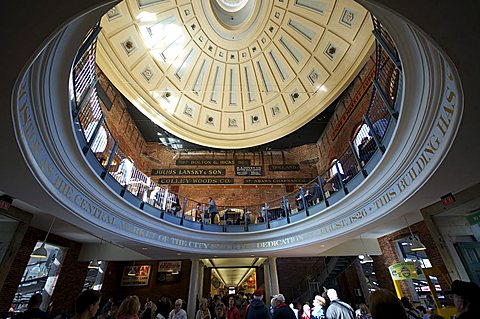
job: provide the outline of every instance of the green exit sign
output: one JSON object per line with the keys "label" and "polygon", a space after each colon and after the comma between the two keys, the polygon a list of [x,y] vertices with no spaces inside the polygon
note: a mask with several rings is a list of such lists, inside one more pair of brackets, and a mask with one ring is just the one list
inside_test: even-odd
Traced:
{"label": "green exit sign", "polygon": [[472,225],[480,224],[480,210],[477,211],[472,213],[466,216],[466,218],[469,224]]}

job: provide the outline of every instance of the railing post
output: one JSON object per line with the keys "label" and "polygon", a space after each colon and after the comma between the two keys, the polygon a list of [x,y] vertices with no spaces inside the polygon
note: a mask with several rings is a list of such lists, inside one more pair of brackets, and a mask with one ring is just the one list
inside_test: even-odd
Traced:
{"label": "railing post", "polygon": [[372,136],[376,144],[379,148],[382,153],[383,154],[384,154],[386,149],[385,148],[383,144],[381,142],[375,131],[371,122],[367,115],[366,114],[362,117],[364,117],[365,122],[369,128],[372,133]]}
{"label": "railing post", "polygon": [[309,212],[307,207],[307,203],[305,197],[305,192],[303,187],[300,188],[300,189],[302,204],[303,202],[304,209],[306,213],[307,218],[309,216]]}
{"label": "railing post", "polygon": [[108,174],[116,152],[118,148],[118,144],[115,140],[115,142],[110,153],[108,161],[106,166],[104,170],[101,174],[101,179],[105,179],[106,175]]}
{"label": "railing post", "polygon": [[73,111],[72,113],[74,122],[77,121],[79,115],[87,103],[88,100],[98,80],[96,77],[89,86],[88,90],[78,105],[75,101],[76,105],[76,107]]}
{"label": "railing post", "polygon": [[356,150],[355,151],[355,146],[354,146],[352,141],[349,141],[349,144],[354,155],[354,157],[358,168],[359,166],[360,170],[365,178],[369,175],[368,174],[365,170],[363,166],[362,166]]}
{"label": "railing post", "polygon": [[329,203],[325,193],[324,190],[323,185],[324,187],[323,182],[323,181],[321,177],[322,176],[317,176],[317,178],[321,191],[323,199],[325,202],[326,207],[329,207]]}
{"label": "railing post", "polygon": [[100,24],[97,24],[94,28],[94,29],[90,34],[86,40],[84,42],[78,51],[78,52],[75,58],[74,65],[76,65],[83,56],[92,43],[94,42],[101,30]]}
{"label": "railing post", "polygon": [[184,223],[186,209],[187,199],[188,198],[184,197],[182,210],[182,214],[181,218],[180,225],[183,225],[183,221]]}
{"label": "railing post", "polygon": [[91,147],[93,143],[97,137],[99,131],[105,119],[103,115],[103,113],[100,119],[97,123],[90,139],[87,143],[83,148],[82,150],[85,155]]}
{"label": "railing post", "polygon": [[386,43],[385,41],[378,30],[379,29],[374,29],[372,32],[376,39],[380,45],[386,52],[389,57],[398,69],[401,70],[401,64],[399,59],[396,55]]}
{"label": "railing post", "polygon": [[376,90],[379,94],[382,100],[385,104],[387,109],[391,116],[397,120],[398,118],[398,111],[395,111],[391,102],[383,91],[377,79],[374,79],[373,82],[374,85]]}
{"label": "railing post", "polygon": [[205,220],[205,207],[203,203],[201,206],[201,214],[202,218],[201,223],[201,230],[205,229],[204,228]]}
{"label": "railing post", "polygon": [[267,224],[267,228],[270,229],[270,224],[269,213],[267,203],[264,203],[265,216]]}
{"label": "railing post", "polygon": [[286,215],[287,221],[287,223],[290,223],[290,217],[289,210],[287,204],[286,195],[284,195],[283,198],[283,207]]}
{"label": "railing post", "polygon": [[339,168],[340,168],[338,164],[338,160],[336,160],[334,165],[335,165],[337,171],[336,176],[337,174],[337,180],[338,178],[340,188],[343,189],[345,195],[349,194],[348,193],[348,189],[345,186],[343,182],[342,173],[341,173]]}
{"label": "railing post", "polygon": [[245,231],[248,231],[248,226],[249,228],[247,220],[247,208],[245,207],[243,208],[244,212],[244,217],[245,227]]}
{"label": "railing post", "polygon": [[[223,218],[224,222],[223,227],[223,232],[226,232],[226,227],[227,227],[226,223],[227,219],[227,211],[228,210],[224,209],[224,214]],[[219,215],[219,212],[218,213]]]}

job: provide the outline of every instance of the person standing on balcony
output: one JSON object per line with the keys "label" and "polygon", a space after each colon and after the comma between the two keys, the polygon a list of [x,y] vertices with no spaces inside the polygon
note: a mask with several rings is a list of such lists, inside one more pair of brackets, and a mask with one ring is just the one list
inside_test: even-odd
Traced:
{"label": "person standing on balcony", "polygon": [[208,198],[209,203],[208,210],[210,216],[211,222],[211,224],[214,224],[215,222],[215,217],[218,213],[218,209],[215,200],[211,197]]}

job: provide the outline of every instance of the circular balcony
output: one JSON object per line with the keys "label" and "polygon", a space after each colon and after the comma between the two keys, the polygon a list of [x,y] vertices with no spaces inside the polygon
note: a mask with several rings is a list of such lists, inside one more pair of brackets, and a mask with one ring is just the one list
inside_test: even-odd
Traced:
{"label": "circular balcony", "polygon": [[[95,88],[95,28],[85,28],[98,20],[99,12],[87,14],[73,21],[51,39],[46,48],[19,80],[13,105],[16,134],[24,156],[37,180],[63,208],[57,215],[82,227],[111,232],[119,237],[179,251],[194,251],[199,254],[230,254],[267,253],[327,243],[363,227],[373,227],[375,222],[393,211],[417,191],[443,159],[455,135],[462,111],[463,101],[455,71],[441,52],[409,24],[395,15],[379,9],[374,15],[384,21],[397,45],[398,55],[392,41],[378,21],[374,19],[374,33],[377,38],[377,66],[372,88],[372,103],[364,119],[371,133],[367,155],[362,159],[354,149],[345,150],[331,168],[297,191],[267,203],[244,207],[218,207],[225,217],[222,225],[205,223],[205,203],[200,203],[200,215],[195,210],[197,203],[179,198],[158,186],[146,175],[127,163],[128,155],[118,148],[104,121]],[[231,215],[240,216],[240,225],[226,223]],[[181,209],[171,214],[175,202],[180,203]],[[72,49],[71,43],[79,44],[81,50]],[[82,44],[88,29],[91,35]],[[66,80],[71,73],[70,87]],[[265,222],[257,222],[260,216]]]}

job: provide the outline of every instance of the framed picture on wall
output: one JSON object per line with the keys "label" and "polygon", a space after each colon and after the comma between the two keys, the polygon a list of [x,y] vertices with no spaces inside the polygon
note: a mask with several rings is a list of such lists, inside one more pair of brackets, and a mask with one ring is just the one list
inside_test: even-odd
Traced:
{"label": "framed picture on wall", "polygon": [[148,286],[150,278],[151,270],[151,265],[134,265],[130,266],[125,266],[122,275],[120,286]]}

